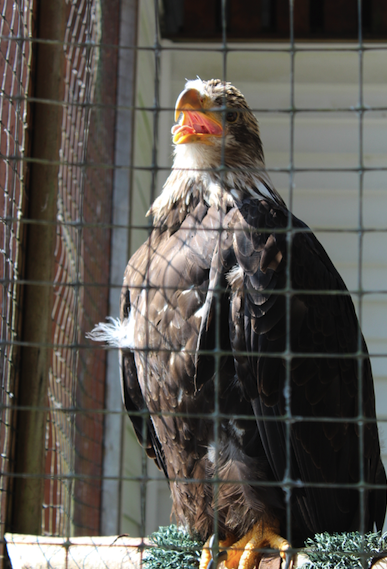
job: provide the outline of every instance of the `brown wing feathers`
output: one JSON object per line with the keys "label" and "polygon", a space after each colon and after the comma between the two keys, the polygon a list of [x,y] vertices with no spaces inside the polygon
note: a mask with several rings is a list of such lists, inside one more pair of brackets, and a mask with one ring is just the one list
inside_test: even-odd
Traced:
{"label": "brown wing feathers", "polygon": [[[358,360],[340,358],[341,354],[356,354],[358,346],[358,325],[352,302],[340,277],[320,244],[303,223],[293,217],[292,224],[299,231],[294,234],[291,246],[291,287],[296,292],[289,300],[291,333],[290,346],[294,356],[289,362],[290,407],[294,415],[316,418],[355,418],[358,413]],[[287,246],[284,234],[279,231],[288,225],[288,213],[263,201],[247,204],[234,214],[232,223],[237,233],[232,241],[225,235],[224,241],[227,263],[238,263],[245,272],[245,287],[243,293],[235,294],[233,302],[244,308],[244,330],[240,326],[232,345],[241,346],[244,339],[247,351],[251,350],[251,364],[256,373],[250,374],[248,394],[253,397],[255,380],[259,396],[253,405],[258,417],[282,416],[285,412],[286,361],[279,357],[268,357],[264,355],[284,352],[286,345],[286,304],[284,294],[276,294],[286,288]],[[294,423],[290,430],[291,454],[291,475],[296,480],[327,483],[354,483],[359,481],[359,430],[354,422],[324,422],[307,420]],[[359,496],[357,491],[324,488],[318,489],[305,488],[302,492],[294,492],[295,521],[301,532],[336,531],[357,527],[359,520]],[[260,421],[258,425],[266,453],[277,479],[282,481],[286,468],[286,430],[282,424]],[[377,428],[375,422],[367,424],[364,433],[366,449],[373,448],[375,459],[371,464],[367,458],[368,450],[363,461],[366,479],[373,480],[380,465],[380,451],[377,439]],[[372,377],[368,359],[364,359],[363,369],[364,415],[373,419],[375,414]],[[237,370],[243,369],[239,379],[246,382],[246,363],[236,352]],[[307,290],[322,290],[323,294],[302,293]],[[318,354],[339,354],[328,358],[318,358]],[[308,517],[302,514],[306,504],[310,510]],[[325,291],[338,291],[337,295],[323,295]],[[297,357],[297,353],[306,353],[305,357]],[[232,227],[228,227],[228,233],[232,233]],[[380,527],[383,520],[376,521]],[[337,507],[342,514],[337,516]],[[364,341],[362,347],[367,354]]]}

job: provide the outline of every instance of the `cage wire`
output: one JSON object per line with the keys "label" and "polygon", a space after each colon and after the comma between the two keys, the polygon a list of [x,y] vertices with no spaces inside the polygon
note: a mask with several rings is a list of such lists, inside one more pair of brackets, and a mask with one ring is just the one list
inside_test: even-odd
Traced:
{"label": "cage wire", "polygon": [[[97,13],[98,3],[94,1],[71,2],[64,42],[66,64],[61,147],[58,186],[58,219],[61,223],[57,229],[55,260],[56,273],[54,282],[53,333],[53,343],[60,346],[53,351],[48,397],[50,410],[47,426],[47,472],[61,478],[46,478],[46,499],[43,532],[49,535],[63,535],[69,532],[69,523],[93,531],[96,518],[93,511],[99,506],[88,502],[87,495],[91,493],[99,494],[99,483],[88,480],[74,481],[70,475],[74,472],[87,472],[90,462],[99,470],[101,462],[102,415],[95,415],[91,418],[85,414],[72,414],[67,416],[59,410],[63,407],[70,409],[77,406],[82,400],[82,408],[90,407],[97,409],[103,405],[103,382],[97,380],[89,402],[78,393],[84,388],[82,378],[88,371],[84,360],[73,346],[80,345],[85,316],[85,289],[82,285],[95,268],[99,251],[90,250],[90,244],[83,239],[82,224],[85,218],[85,207],[90,212],[95,206],[91,205],[85,188],[88,174],[85,164],[87,159],[91,109],[94,98],[98,65],[100,36],[100,18]],[[75,466],[75,460],[83,465]],[[79,497],[71,507],[75,496]]]}
{"label": "cage wire", "polygon": [[[118,473],[105,479],[107,451],[105,431],[109,413],[123,418],[123,409],[107,406],[106,351],[84,342],[85,333],[108,314],[109,287],[119,290],[120,283],[109,276],[112,266],[111,233],[129,231],[131,253],[149,232],[149,225],[141,216],[151,204],[168,169],[159,155],[166,140],[159,140],[160,125],[172,122],[174,108],[162,105],[163,75],[163,53],[174,52],[183,58],[192,54],[217,52],[222,57],[217,77],[229,81],[228,60],[239,48],[229,41],[230,4],[223,0],[218,15],[218,44],[192,46],[165,41],[160,35],[160,19],[164,27],[168,21],[168,2],[142,0],[139,5],[137,56],[136,141],[133,164],[114,166],[115,134],[121,127],[115,116],[120,112],[132,113],[134,108],[118,106],[117,83],[118,60],[134,50],[132,45],[123,49],[124,37],[119,40],[120,2],[98,0],[67,0],[67,26],[62,41],[65,58],[65,88],[62,119],[57,202],[54,295],[52,315],[52,350],[47,397],[47,423],[45,447],[44,496],[41,533],[47,536],[99,535],[103,526],[103,485],[110,479],[119,484],[115,500],[130,504],[113,512],[118,519],[117,533],[128,527],[145,537],[150,516],[155,515],[150,504],[154,497],[152,484],[163,484],[163,475],[153,470],[140,447],[128,446],[128,440],[134,436],[127,423],[117,431]],[[34,76],[31,72],[31,60],[36,36],[33,27],[33,0],[2,0],[0,57],[2,74],[0,119],[2,161],[0,167],[1,198],[2,336],[1,344],[2,400],[0,431],[1,531],[12,528],[12,480],[20,473],[14,472],[14,456],[19,360],[22,343],[22,324],[23,242],[27,229],[28,214],[24,191],[29,152],[27,131],[31,126],[28,103],[33,101]],[[364,284],[362,251],[367,230],[364,221],[364,115],[370,111],[386,112],[386,108],[365,107],[363,88],[365,51],[361,21],[364,16],[364,0],[355,0],[358,33],[356,45],[335,47],[338,52],[351,50],[358,55],[358,106],[348,110],[358,115],[358,163],[351,171],[358,175],[358,218],[355,232],[358,239],[357,285],[351,292],[356,299],[359,318],[362,324],[362,302],[367,290]],[[295,58],[299,52],[330,51],[330,45],[301,46],[296,43],[294,27],[294,0],[285,3],[289,12],[290,39],[282,45],[251,44],[239,49],[258,53],[287,53],[290,60],[288,105],[276,111],[289,116],[289,166],[275,169],[289,176],[287,204],[291,212],[294,198],[294,177],[298,170],[295,161],[295,118],[301,113],[322,110],[297,108],[295,97]],[[130,188],[130,222],[126,228],[117,221],[113,191],[113,176],[123,174]],[[290,402],[290,369],[288,365],[286,384],[288,394],[286,407],[287,457],[290,463],[290,429],[292,418]],[[219,400],[215,397],[214,424],[216,436],[220,423]],[[270,28],[270,3],[262,1],[264,20]],[[218,369],[221,353],[218,323],[216,362]],[[293,481],[287,477],[283,482],[289,499]],[[359,403],[359,430],[364,427],[361,397]],[[287,354],[291,354],[288,310]],[[291,513],[288,500],[287,525],[290,535]],[[372,356],[382,361],[385,354],[382,350]],[[373,171],[386,172],[385,165],[373,167]],[[359,370],[361,365],[361,338],[359,334]],[[219,369],[215,376],[215,389],[219,384]],[[305,168],[312,173],[324,168]],[[259,109],[258,115],[274,109]],[[111,350],[111,357],[117,359],[116,350]],[[359,393],[362,387],[359,373]],[[288,292],[291,287],[288,273]]]}
{"label": "cage wire", "polygon": [[[0,441],[1,446],[0,459],[0,491],[1,495],[0,508],[1,546],[2,550],[10,485],[9,474],[13,468],[12,460],[13,438],[15,434],[12,410],[15,396],[18,353],[18,346],[13,342],[19,338],[20,326],[20,295],[16,283],[21,277],[22,218],[24,203],[24,166],[23,159],[26,155],[27,135],[27,106],[26,99],[29,88],[31,67],[31,54],[30,43],[26,40],[31,37],[31,20],[33,5],[32,1],[15,2],[6,0],[2,3],[0,21],[0,66],[2,78],[0,114],[0,150],[1,154],[0,173],[1,195],[0,194],[1,220],[0,228],[2,285],[0,290],[2,311],[1,340],[1,375],[2,379],[1,396]],[[12,37],[15,41],[8,41]]]}
{"label": "cage wire", "polygon": [[[116,47],[117,1],[110,4],[111,23],[105,26],[104,35],[108,46],[101,57],[101,3],[93,0],[79,0],[64,2],[67,15],[67,23],[64,36],[60,40],[65,57],[64,101],[45,101],[41,104],[60,104],[63,110],[58,183],[56,239],[55,254],[51,261],[55,269],[52,321],[51,361],[46,402],[43,411],[48,410],[45,447],[45,471],[40,473],[44,486],[41,532],[46,535],[94,535],[99,533],[103,429],[103,415],[95,411],[103,410],[105,353],[79,352],[80,342],[98,316],[101,306],[107,307],[107,285],[109,276],[110,215],[111,209],[112,171],[110,165],[112,160],[115,122],[111,95],[115,92],[117,51]],[[1,114],[2,256],[2,352],[1,487],[2,491],[1,514],[2,539],[6,523],[12,529],[11,491],[15,437],[15,399],[19,349],[22,343],[21,326],[22,263],[23,243],[22,236],[28,216],[28,201],[24,194],[25,177],[30,162],[27,132],[32,126],[32,113],[27,113],[28,103],[36,103],[33,96],[35,76],[31,79],[31,55],[37,38],[33,29],[35,6],[31,0],[27,2],[2,2],[1,23],[1,44],[2,84]],[[104,86],[98,90],[99,107],[95,105],[97,71]],[[101,285],[85,288],[85,281]],[[99,112],[104,104],[108,107],[106,113]],[[95,167],[87,166],[94,161]]]}

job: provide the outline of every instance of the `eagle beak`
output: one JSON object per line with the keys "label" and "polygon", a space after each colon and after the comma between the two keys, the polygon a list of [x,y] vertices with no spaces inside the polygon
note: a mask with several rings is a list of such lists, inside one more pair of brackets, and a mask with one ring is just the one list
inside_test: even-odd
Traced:
{"label": "eagle beak", "polygon": [[198,90],[191,88],[183,91],[178,97],[175,108],[175,121],[179,123],[172,128],[173,140],[174,144],[182,144],[186,143],[199,142],[207,144],[212,144],[211,137],[221,137],[223,133],[221,113],[212,112],[206,109],[211,109],[213,105],[210,98],[202,95]]}

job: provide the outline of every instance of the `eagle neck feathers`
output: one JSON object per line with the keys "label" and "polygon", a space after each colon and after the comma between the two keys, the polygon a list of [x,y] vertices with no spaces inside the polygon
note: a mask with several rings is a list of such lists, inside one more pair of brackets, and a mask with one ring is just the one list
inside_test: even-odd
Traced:
{"label": "eagle neck feathers", "polygon": [[153,216],[155,224],[162,224],[173,208],[179,208],[183,216],[193,210],[200,200],[204,202],[210,207],[214,206],[225,211],[231,207],[237,206],[247,199],[261,200],[267,199],[282,207],[287,207],[274,187],[271,180],[262,162],[249,169],[226,169],[222,171],[218,168],[182,168],[177,166],[176,161],[159,197],[154,202],[147,214]]}

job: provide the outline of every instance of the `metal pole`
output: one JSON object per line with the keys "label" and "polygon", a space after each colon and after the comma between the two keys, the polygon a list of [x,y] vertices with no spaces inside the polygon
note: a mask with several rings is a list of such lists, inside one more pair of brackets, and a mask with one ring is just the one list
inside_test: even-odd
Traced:
{"label": "metal pole", "polygon": [[[110,282],[114,286],[110,288],[109,299],[109,314],[115,317],[119,316],[120,297],[121,291],[117,285],[121,284],[123,272],[130,256],[130,229],[132,176],[134,120],[137,52],[135,48],[137,44],[138,0],[121,0],[119,45],[123,48],[118,50],[118,79],[116,131],[115,148],[115,163],[118,167],[114,174],[113,209],[112,222],[121,228],[112,228]],[[116,350],[109,350],[107,357],[106,388],[105,408],[112,412],[105,415],[104,440],[104,455],[102,489],[102,503],[101,526],[103,535],[121,534],[122,477],[123,473],[124,416],[114,412],[123,410],[120,382],[116,379],[120,377],[119,360]]]}
{"label": "metal pole", "polygon": [[[32,109],[33,124],[31,153],[32,161],[26,195],[29,221],[25,244],[25,277],[29,282],[24,291],[24,306],[22,328],[22,340],[26,343],[21,352],[18,404],[32,408],[26,411],[20,410],[17,418],[15,480],[13,504],[12,529],[18,533],[41,534],[41,521],[44,490],[45,437],[47,413],[40,409],[48,406],[47,395],[49,371],[51,361],[52,321],[51,313],[53,296],[54,254],[56,231],[55,225],[57,209],[58,165],[61,136],[62,108],[60,104],[63,100],[65,58],[62,44],[67,20],[68,6],[63,0],[40,0],[37,5],[36,17],[38,41],[35,45],[35,71],[34,76],[35,96],[47,102],[35,103]],[[39,40],[54,40],[54,43],[44,43]],[[33,284],[35,280],[48,284]]]}

